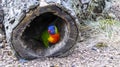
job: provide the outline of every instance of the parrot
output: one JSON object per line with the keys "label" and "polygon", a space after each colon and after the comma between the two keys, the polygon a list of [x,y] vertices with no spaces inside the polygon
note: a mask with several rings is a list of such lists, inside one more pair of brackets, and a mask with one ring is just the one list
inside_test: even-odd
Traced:
{"label": "parrot", "polygon": [[50,43],[54,44],[58,42],[60,38],[60,35],[56,26],[54,25],[52,25],[48,27],[49,38],[48,39],[49,43]]}
{"label": "parrot", "polygon": [[49,25],[47,30],[43,31],[42,36],[41,34],[41,38],[46,48],[47,47],[48,48],[49,47],[49,43],[52,44],[54,44],[58,42],[60,38],[60,35],[56,26],[54,25]]}

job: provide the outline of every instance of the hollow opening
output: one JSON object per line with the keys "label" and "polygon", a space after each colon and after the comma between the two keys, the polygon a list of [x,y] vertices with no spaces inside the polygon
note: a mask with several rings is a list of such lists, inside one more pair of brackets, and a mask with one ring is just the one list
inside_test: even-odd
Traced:
{"label": "hollow opening", "polygon": [[[26,47],[34,51],[42,50],[40,51],[42,51],[46,49],[44,45],[42,39],[41,41],[42,31],[43,33],[46,29],[47,31],[48,26],[52,24],[53,24],[57,27],[60,34],[60,38],[59,42],[62,40],[65,34],[65,28],[66,24],[65,20],[64,20],[60,17],[56,15],[53,15],[55,14],[51,12],[48,12],[44,13],[38,16],[29,23],[29,24],[24,31],[21,37],[23,42],[25,46],[28,46]],[[54,46],[54,44],[50,44],[50,48],[52,46]]]}

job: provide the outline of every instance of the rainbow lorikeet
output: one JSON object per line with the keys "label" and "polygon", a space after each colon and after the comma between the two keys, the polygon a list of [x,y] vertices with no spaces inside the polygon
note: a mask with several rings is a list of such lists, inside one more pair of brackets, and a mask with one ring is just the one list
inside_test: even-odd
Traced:
{"label": "rainbow lorikeet", "polygon": [[43,32],[41,36],[41,38],[45,46],[45,47],[49,47],[49,43],[54,44],[58,42],[60,38],[60,35],[56,26],[55,25],[51,25],[47,27],[49,28]]}

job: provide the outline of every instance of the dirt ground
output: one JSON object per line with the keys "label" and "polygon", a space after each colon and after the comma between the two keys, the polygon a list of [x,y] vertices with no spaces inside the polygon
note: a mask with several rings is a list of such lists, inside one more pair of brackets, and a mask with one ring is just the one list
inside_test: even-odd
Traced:
{"label": "dirt ground", "polygon": [[[12,53],[10,47],[6,42],[6,44],[2,43],[0,43],[0,46],[2,45],[4,47],[0,47],[0,61],[0,67],[120,67],[120,29],[119,27],[115,27],[116,29],[111,36],[112,37],[107,37],[105,34],[105,32],[99,32],[94,29],[94,27],[89,26],[89,27],[81,32],[83,36],[81,37],[82,39],[82,41],[78,42],[75,48],[73,53],[67,57],[61,58],[47,58],[43,60],[39,59],[34,60],[30,61],[26,61],[25,63],[20,62],[23,60],[18,61],[14,55]],[[112,4],[111,12],[115,14],[115,15],[120,21],[120,0],[115,0]],[[0,41],[3,37],[4,36],[0,34]]]}

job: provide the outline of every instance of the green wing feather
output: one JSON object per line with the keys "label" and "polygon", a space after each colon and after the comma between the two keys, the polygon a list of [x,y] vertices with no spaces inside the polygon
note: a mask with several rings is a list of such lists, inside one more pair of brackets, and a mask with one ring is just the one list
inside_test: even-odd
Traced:
{"label": "green wing feather", "polygon": [[58,30],[56,26],[55,27],[55,33],[58,33]]}
{"label": "green wing feather", "polygon": [[49,46],[48,37],[49,39],[49,34],[47,30],[46,30],[42,33],[41,38],[43,42],[45,47],[48,48]]}

